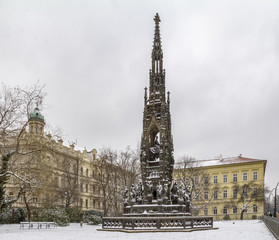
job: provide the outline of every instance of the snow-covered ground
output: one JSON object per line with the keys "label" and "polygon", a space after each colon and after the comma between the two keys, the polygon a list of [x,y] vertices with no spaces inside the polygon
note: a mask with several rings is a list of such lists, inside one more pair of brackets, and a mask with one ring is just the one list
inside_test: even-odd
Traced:
{"label": "snow-covered ground", "polygon": [[99,240],[106,239],[122,239],[136,240],[140,239],[149,240],[179,240],[183,239],[192,240],[208,239],[221,240],[234,240],[238,239],[251,240],[273,240],[275,239],[262,221],[256,220],[244,221],[232,221],[214,222],[214,227],[218,227],[218,230],[213,230],[190,232],[177,232],[169,233],[171,232],[147,233],[133,233],[111,232],[98,231],[95,229],[101,228],[101,226],[90,226],[84,224],[82,228],[77,224],[71,224],[67,227],[59,227],[55,229],[19,229],[19,224],[5,225],[0,225],[0,239],[3,240],[57,240],[89,240],[95,239]]}

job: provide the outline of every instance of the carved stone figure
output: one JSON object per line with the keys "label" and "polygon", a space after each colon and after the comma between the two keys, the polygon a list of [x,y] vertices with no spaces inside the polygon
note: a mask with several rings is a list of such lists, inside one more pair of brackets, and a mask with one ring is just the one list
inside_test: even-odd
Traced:
{"label": "carved stone figure", "polygon": [[150,160],[157,160],[155,159],[159,158],[160,149],[160,145],[158,141],[158,136],[155,137],[154,146],[150,148],[150,154],[151,152],[150,156],[151,154]]}
{"label": "carved stone figure", "polygon": [[177,204],[178,202],[178,194],[177,196],[178,191],[177,184],[175,180],[174,181],[171,191],[171,200],[173,204]]}
{"label": "carved stone figure", "polygon": [[178,191],[178,196],[179,198],[183,198],[184,194],[184,189],[183,191],[182,186],[183,185],[179,184]]}
{"label": "carved stone figure", "polygon": [[157,187],[157,199],[161,199],[162,198],[162,194],[163,188],[160,182]]}
{"label": "carved stone figure", "polygon": [[130,192],[130,200],[131,202],[135,202],[136,200],[136,195],[135,186],[132,184]]}
{"label": "carved stone figure", "polygon": [[129,188],[125,187],[124,194],[123,193],[123,198],[124,204],[127,203],[128,203],[128,199],[129,195],[128,189]]}
{"label": "carved stone figure", "polygon": [[175,180],[174,179],[174,183],[173,186],[171,190],[172,195],[177,195],[177,189],[178,191],[177,186],[177,184]]}
{"label": "carved stone figure", "polygon": [[151,194],[152,192],[152,186],[153,186],[151,181],[148,181],[147,184],[147,194]]}
{"label": "carved stone figure", "polygon": [[168,198],[169,184],[167,183],[164,184],[163,192],[163,196],[164,198]]}
{"label": "carved stone figure", "polygon": [[143,186],[141,182],[140,182],[138,186],[137,185],[136,193],[137,197],[136,195],[137,199],[137,203],[138,202],[142,201],[143,197]]}

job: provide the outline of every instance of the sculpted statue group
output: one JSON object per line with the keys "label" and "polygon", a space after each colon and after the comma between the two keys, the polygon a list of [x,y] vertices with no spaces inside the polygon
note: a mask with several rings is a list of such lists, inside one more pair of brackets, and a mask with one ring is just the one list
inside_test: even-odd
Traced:
{"label": "sculpted statue group", "polygon": [[189,187],[184,187],[180,182],[179,184],[174,180],[171,188],[169,192],[169,183],[165,183],[163,186],[160,182],[157,186],[153,186],[152,181],[147,181],[146,186],[147,187],[146,192],[146,199],[144,199],[144,191],[142,182],[136,185],[132,184],[129,191],[126,186],[123,196],[124,205],[136,204],[150,203],[155,200],[159,203],[171,204],[169,203],[183,205],[189,205],[191,197],[191,192]]}

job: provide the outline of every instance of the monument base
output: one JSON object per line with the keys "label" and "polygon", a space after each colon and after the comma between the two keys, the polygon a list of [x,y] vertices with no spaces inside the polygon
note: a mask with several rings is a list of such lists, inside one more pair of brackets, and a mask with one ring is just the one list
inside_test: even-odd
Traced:
{"label": "monument base", "polygon": [[124,216],[122,217],[102,217],[102,226],[103,230],[125,230],[143,230],[148,231],[152,230],[169,231],[174,231],[192,229],[202,230],[205,229],[213,228],[213,217],[185,216],[158,216],[154,217],[146,216],[136,216],[138,217],[133,216],[129,217]]}

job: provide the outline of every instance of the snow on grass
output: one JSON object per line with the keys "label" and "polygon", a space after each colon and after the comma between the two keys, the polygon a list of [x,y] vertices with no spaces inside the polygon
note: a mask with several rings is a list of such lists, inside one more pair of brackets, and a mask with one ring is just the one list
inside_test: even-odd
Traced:
{"label": "snow on grass", "polygon": [[230,221],[214,222],[214,227],[218,227],[220,229],[214,230],[187,232],[180,232],[138,233],[107,232],[95,230],[101,228],[101,225],[97,226],[91,226],[84,224],[82,229],[79,224],[73,223],[66,227],[59,227],[55,229],[20,229],[18,224],[4,225],[0,225],[0,239],[3,240],[74,240],[79,239],[84,240],[95,239],[100,240],[105,239],[126,240],[124,239],[135,240],[141,239],[148,240],[182,240],[180,239],[195,240],[205,239],[214,240],[233,240],[237,239],[254,240],[276,240],[262,221],[256,220],[244,220],[242,221]]}

